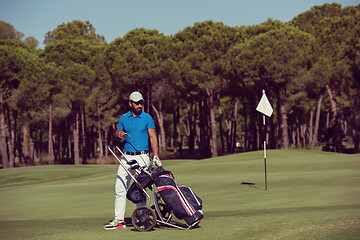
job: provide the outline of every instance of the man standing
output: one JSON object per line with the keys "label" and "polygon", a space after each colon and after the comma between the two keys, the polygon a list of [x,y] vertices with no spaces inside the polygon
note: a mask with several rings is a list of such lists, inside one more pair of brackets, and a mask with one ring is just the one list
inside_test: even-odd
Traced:
{"label": "man standing", "polygon": [[[155,127],[155,124],[151,116],[143,111],[144,101],[141,93],[137,91],[130,93],[129,100],[130,111],[121,116],[118,122],[118,128],[115,134],[115,136],[121,139],[121,141],[125,141],[124,150],[125,157],[121,156],[121,160],[129,169],[131,166],[127,164],[127,160],[136,160],[141,167],[148,166],[150,163],[149,150],[149,138],[154,157],[153,161],[155,165],[161,166],[161,162],[158,156],[158,145]],[[115,219],[103,227],[107,230],[126,228],[124,219],[126,204],[126,195],[131,179],[131,178],[121,165],[119,165],[117,175],[115,187]],[[144,206],[145,202],[137,204],[137,207]]]}

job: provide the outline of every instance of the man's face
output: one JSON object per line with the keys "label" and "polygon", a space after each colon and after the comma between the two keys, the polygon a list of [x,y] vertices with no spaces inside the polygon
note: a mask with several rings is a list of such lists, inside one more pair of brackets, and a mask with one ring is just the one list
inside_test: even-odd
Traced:
{"label": "man's face", "polygon": [[132,112],[136,115],[140,115],[142,111],[144,102],[143,100],[136,102],[130,101],[129,104]]}

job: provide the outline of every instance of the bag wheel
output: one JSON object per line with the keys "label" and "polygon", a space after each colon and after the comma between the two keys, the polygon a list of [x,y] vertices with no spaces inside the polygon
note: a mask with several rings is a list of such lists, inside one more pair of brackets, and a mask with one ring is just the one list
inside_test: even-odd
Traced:
{"label": "bag wheel", "polygon": [[161,217],[160,217],[159,218],[158,213],[155,208],[155,205],[151,206],[151,207],[155,212],[158,219],[162,219],[160,218],[162,217],[164,220],[170,220],[172,217],[172,209],[170,207],[163,203],[158,203],[159,210],[160,210]]}
{"label": "bag wheel", "polygon": [[156,224],[157,220],[156,214],[155,213],[151,208],[144,206],[145,207],[140,207],[135,209],[132,215],[132,223],[136,230],[143,232],[152,230]]}

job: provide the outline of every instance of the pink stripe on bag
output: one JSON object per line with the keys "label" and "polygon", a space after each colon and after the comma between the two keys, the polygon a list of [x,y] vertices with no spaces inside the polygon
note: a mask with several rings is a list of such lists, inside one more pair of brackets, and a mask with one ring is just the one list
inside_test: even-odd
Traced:
{"label": "pink stripe on bag", "polygon": [[[183,194],[182,191],[181,193],[183,197],[186,201],[188,206],[190,207],[193,212],[192,214],[194,214],[196,212],[192,205],[188,202],[186,198]],[[177,183],[175,183],[177,187],[179,190],[180,191],[181,191],[180,188]]]}
{"label": "pink stripe on bag", "polygon": [[188,209],[187,204],[183,200],[183,199],[180,195],[176,188],[175,188],[172,186],[163,186],[165,187],[160,187],[156,188],[159,190],[157,191],[161,191],[165,190],[170,189],[176,192],[177,195],[181,202],[181,203],[189,216],[193,215],[190,213],[191,209]]}

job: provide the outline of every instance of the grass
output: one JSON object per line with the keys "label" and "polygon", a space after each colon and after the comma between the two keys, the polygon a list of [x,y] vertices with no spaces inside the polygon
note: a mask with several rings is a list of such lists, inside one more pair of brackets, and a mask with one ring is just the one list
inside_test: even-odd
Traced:
{"label": "grass", "polygon": [[[2,240],[11,239],[109,239],[113,238],[132,239],[284,239],[360,239],[360,155],[349,155],[301,150],[270,150],[267,155],[268,183],[268,191],[264,191],[264,164],[262,151],[237,154],[202,160],[173,160],[163,161],[164,168],[173,172],[178,183],[189,186],[203,201],[204,218],[198,228],[188,231],[166,228],[157,228],[153,231],[144,233],[137,232],[130,226],[126,229],[114,231],[106,231],[101,228],[113,217],[114,184],[117,165],[91,165],[75,166],[69,165],[39,166],[0,170],[0,235]],[[135,206],[128,201],[126,217],[130,217]],[[241,184],[243,182],[253,182],[254,186]]]}

